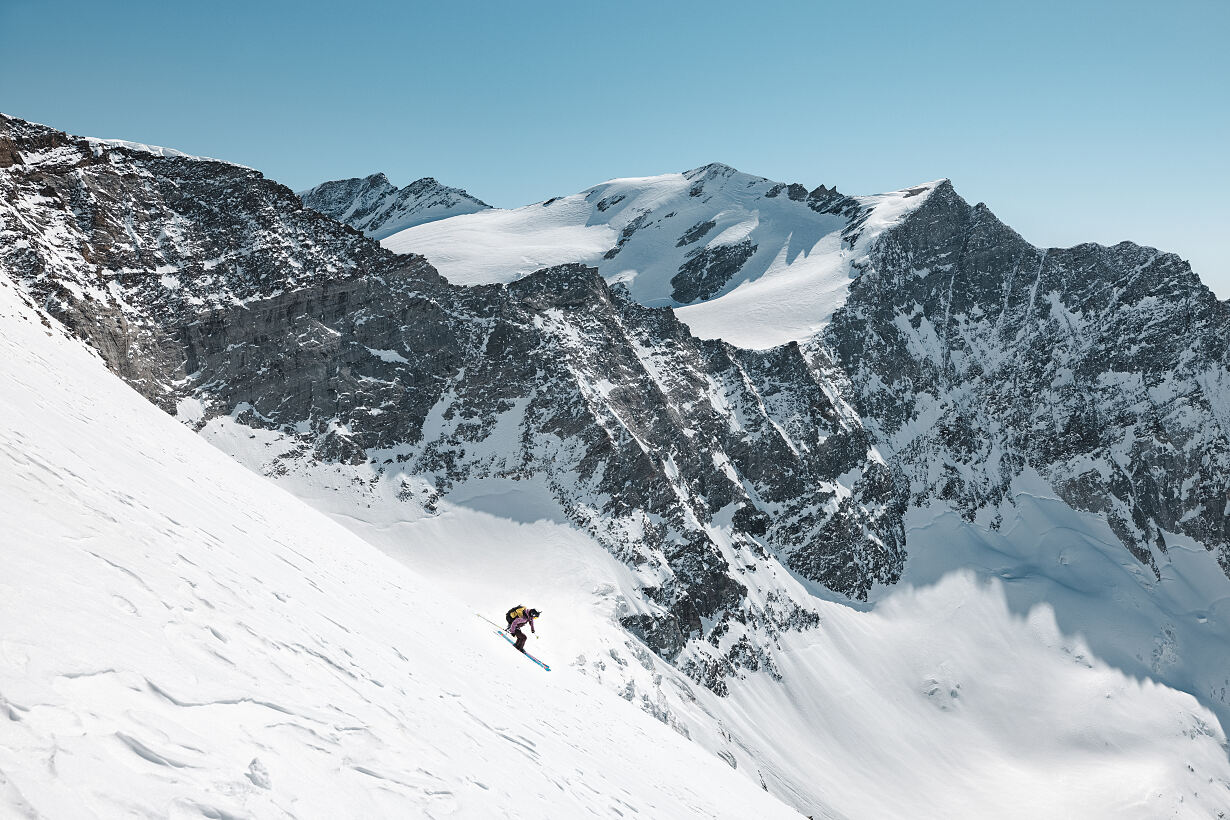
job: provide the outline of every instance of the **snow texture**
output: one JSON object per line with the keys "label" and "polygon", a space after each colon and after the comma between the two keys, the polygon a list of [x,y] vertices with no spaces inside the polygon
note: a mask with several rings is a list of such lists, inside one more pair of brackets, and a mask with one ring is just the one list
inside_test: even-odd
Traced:
{"label": "snow texture", "polygon": [[[509,649],[469,607],[438,591],[432,580],[395,561],[228,458],[143,400],[26,304],[8,278],[0,278],[0,418],[0,499],[3,503],[5,569],[0,584],[0,815],[8,817],[554,817],[607,816],[792,818],[798,814],[655,720],[575,671],[544,672]],[[498,619],[507,595],[483,601],[487,615]],[[561,610],[554,621],[568,635],[570,618]]]}

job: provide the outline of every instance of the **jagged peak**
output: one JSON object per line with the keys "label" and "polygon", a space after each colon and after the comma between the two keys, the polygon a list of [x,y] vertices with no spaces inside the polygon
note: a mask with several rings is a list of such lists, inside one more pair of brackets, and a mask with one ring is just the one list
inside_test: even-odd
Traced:
{"label": "jagged peak", "polygon": [[326,181],[295,193],[301,198],[309,197],[314,194],[342,189],[360,188],[366,190],[376,188],[396,188],[389,181],[386,175],[382,172],[376,172],[364,177],[352,177]]}
{"label": "jagged peak", "polygon": [[468,193],[465,189],[447,186],[430,176],[417,179],[400,189],[391,183],[386,174],[382,172],[377,172],[364,177],[355,177],[326,181],[296,193],[302,198],[309,197],[318,192],[331,191],[341,188],[361,187],[365,189],[388,189],[388,192],[422,194],[429,191],[439,191],[454,194],[471,200],[485,207],[491,207]]}
{"label": "jagged peak", "polygon": [[297,194],[305,205],[357,228],[372,238],[381,239],[397,231],[439,218],[488,209],[492,207],[462,189],[446,186],[433,177],[422,177],[400,188],[392,184],[384,173],[373,173],[366,177],[327,181]]}
{"label": "jagged peak", "polygon": [[898,189],[889,193],[894,194],[901,194],[906,198],[922,195],[930,195],[940,192],[956,194],[956,192],[949,178],[941,178],[928,182],[924,182]]}
{"label": "jagged peak", "polygon": [[956,208],[977,212],[979,208],[985,209],[985,205],[972,206],[958,193],[948,177],[918,184],[882,194],[857,198],[865,204],[877,207],[888,205],[894,210],[900,211],[902,217],[909,217],[915,214],[932,211],[937,208]]}

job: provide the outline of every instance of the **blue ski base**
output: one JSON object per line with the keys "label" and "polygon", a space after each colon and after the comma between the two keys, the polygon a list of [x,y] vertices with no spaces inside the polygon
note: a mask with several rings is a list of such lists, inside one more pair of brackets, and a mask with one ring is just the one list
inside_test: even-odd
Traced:
{"label": "blue ski base", "polygon": [[[545,663],[527,652],[522,652],[525,656],[546,671],[550,672],[550,667]],[[500,635],[511,644],[515,647],[515,641],[505,630],[500,630],[495,633]]]}

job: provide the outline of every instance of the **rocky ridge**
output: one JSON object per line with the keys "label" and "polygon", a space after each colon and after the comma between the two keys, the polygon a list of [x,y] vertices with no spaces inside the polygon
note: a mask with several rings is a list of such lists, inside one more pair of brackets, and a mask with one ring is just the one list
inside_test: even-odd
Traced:
{"label": "rocky ridge", "polygon": [[363,178],[353,178],[326,182],[298,194],[306,206],[358,229],[371,238],[381,239],[401,230],[439,219],[485,210],[491,207],[463,190],[442,185],[433,178],[421,178],[400,189],[390,183],[384,174],[379,173]]}
{"label": "rocky ridge", "polygon": [[909,480],[912,504],[936,499],[955,506],[971,521],[982,516],[991,527],[1011,480],[1027,468],[1041,473],[1072,508],[1103,515],[1127,549],[1159,578],[1157,557],[1167,552],[1166,532],[1186,535],[1216,554],[1223,569],[1230,572],[1230,305],[1218,301],[1180,257],[1126,242],[1110,247],[1088,244],[1066,249],[1037,249],[997,219],[984,204],[970,206],[946,182],[898,229],[886,233],[815,348],[836,359],[853,384],[852,402],[892,462]]}
{"label": "rocky ridge", "polygon": [[[968,205],[946,179],[879,197],[848,197],[828,188],[776,183],[715,163],[679,175],[614,181],[522,211],[525,219],[444,221],[393,237],[385,245],[396,249],[415,240],[447,261],[446,271],[480,263],[445,241],[465,223],[468,246],[483,248],[514,240],[514,230],[556,224],[537,212],[574,208],[588,224],[605,222],[617,239],[598,265],[609,282],[627,282],[633,298],[650,303],[687,303],[677,312],[688,325],[725,338],[742,338],[747,310],[772,319],[817,292],[827,296],[809,306],[816,331],[795,338],[820,362],[837,362],[835,381],[902,482],[904,504],[951,503],[969,520],[995,526],[1011,481],[1028,469],[1039,473],[1075,508],[1104,516],[1123,545],[1156,576],[1168,533],[1187,535],[1216,554],[1223,568],[1230,569],[1230,461],[1226,460],[1230,313],[1179,257],[1125,242],[1110,248],[1091,244],[1065,249],[1037,249],[997,219],[984,204]],[[763,258],[789,259],[792,250],[811,249],[772,274],[776,283],[805,263],[817,270],[796,277],[797,291],[771,293],[779,313],[740,297],[763,279]],[[669,278],[669,297],[652,288]],[[477,229],[489,222],[490,241]]]}

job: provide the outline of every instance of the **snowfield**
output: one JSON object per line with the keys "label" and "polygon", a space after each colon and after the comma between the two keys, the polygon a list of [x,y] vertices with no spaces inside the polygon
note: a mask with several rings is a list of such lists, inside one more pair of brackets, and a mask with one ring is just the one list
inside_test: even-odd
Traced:
{"label": "snowfield", "polygon": [[[924,202],[941,180],[886,194],[853,198],[868,215],[854,244],[843,243],[844,216],[816,211],[782,191],[786,186],[717,163],[684,173],[612,180],[578,193],[511,210],[492,209],[422,224],[388,236],[381,243],[393,252],[422,254],[452,283],[468,285],[511,281],[548,266],[577,261],[596,267],[609,283],[627,286],[633,299],[648,306],[672,306],[696,336],[722,339],[741,348],[763,349],[814,337],[843,303],[851,280],[858,274],[874,239]],[[755,249],[731,280],[709,298],[681,301],[675,297],[672,279],[696,251],[729,248],[746,242]]]}
{"label": "snowfield", "polygon": [[[0,419],[0,511],[4,525],[4,568],[0,582],[0,817],[471,817],[798,817],[797,813],[683,737],[566,666],[547,674],[512,651],[485,623],[426,577],[391,559],[275,486],[249,472],[140,398],[78,344],[43,326],[5,278],[0,278]],[[484,611],[496,620],[518,592],[510,587]],[[544,627],[541,655],[556,654]]]}

